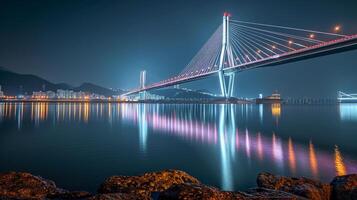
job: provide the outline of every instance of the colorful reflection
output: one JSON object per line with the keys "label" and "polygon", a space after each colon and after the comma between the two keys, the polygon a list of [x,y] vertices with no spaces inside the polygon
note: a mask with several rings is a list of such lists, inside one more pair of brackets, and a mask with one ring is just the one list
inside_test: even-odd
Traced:
{"label": "colorful reflection", "polygon": [[[268,165],[272,165],[277,169],[295,175],[301,174],[319,178],[325,174],[333,174],[340,175],[357,172],[357,165],[355,161],[342,156],[340,149],[336,146],[333,153],[316,149],[312,141],[297,145],[295,138],[279,136],[279,132],[269,132],[258,130],[252,130],[247,127],[239,127],[237,119],[242,116],[248,120],[250,115],[254,118],[252,105],[184,105],[136,104],[87,103],[50,103],[40,102],[38,103],[0,103],[0,122],[11,119],[17,121],[17,128],[21,130],[25,119],[30,119],[34,126],[41,126],[43,121],[50,121],[53,125],[71,123],[80,123],[87,124],[98,121],[108,123],[111,127],[117,124],[137,127],[140,151],[146,154],[148,150],[148,140],[151,134],[161,134],[181,139],[192,145],[197,144],[204,145],[214,150],[219,156],[221,188],[225,190],[231,190],[235,188],[234,179],[236,172],[235,166],[244,159],[248,162],[262,163]],[[282,108],[278,104],[271,106],[273,116],[280,117]],[[259,125],[263,117],[263,106],[256,110]]]}
{"label": "colorful reflection", "polygon": [[4,102],[0,104],[0,122],[4,120],[16,120],[18,124],[18,128],[21,129],[22,124],[24,118],[29,119],[37,126],[43,121],[53,121],[54,125],[58,123],[67,122],[78,122],[89,123],[92,118],[93,121],[100,120],[107,120],[110,124],[113,120],[113,118],[120,117],[120,105],[116,103],[114,107],[112,103],[91,103],[87,102],[81,103],[55,103],[43,102],[21,103],[12,103]]}
{"label": "colorful reflection", "polygon": [[314,177],[317,177],[318,175],[318,162],[316,157],[316,153],[315,152],[314,147],[311,141],[309,143],[309,157],[311,170]]}
{"label": "colorful reflection", "polygon": [[342,156],[339,150],[337,144],[335,147],[335,162],[336,170],[336,174],[340,176],[345,175],[347,174],[345,164],[344,164]]}
{"label": "colorful reflection", "polygon": [[[242,130],[238,127],[236,127],[235,110],[234,106],[230,105],[217,105],[219,120],[215,123],[210,123],[204,120],[200,121],[192,121],[190,115],[181,114],[174,109],[171,114],[155,106],[145,111],[147,126],[151,128],[155,134],[169,134],[190,141],[194,140],[198,142],[219,147],[221,158],[221,171],[222,183],[221,187],[226,190],[234,189],[233,176],[234,178],[233,164],[238,152],[243,152],[247,159],[252,160],[259,160],[263,162],[273,163],[278,168],[282,170],[288,168],[291,175],[297,175],[302,172],[309,172],[310,176],[317,178],[324,173],[332,174],[336,172],[336,176],[344,171],[354,172],[357,170],[357,163],[350,161],[348,167],[344,170],[341,153],[335,151],[335,155],[322,151],[317,151],[314,146],[312,141],[309,141],[307,145],[295,144],[290,136],[286,142],[275,133],[271,133],[271,136],[259,132],[254,133],[246,129]],[[140,112],[134,111],[138,107],[125,105],[125,113],[122,118],[134,122],[138,121]],[[206,115],[206,119],[210,117],[209,111]],[[211,109],[212,111],[217,109]]]}
{"label": "colorful reflection", "polygon": [[289,165],[291,170],[294,175],[296,172],[296,163],[295,152],[293,142],[291,138],[289,136],[288,145],[288,149]]}
{"label": "colorful reflection", "polygon": [[147,120],[146,115],[147,117],[146,110],[146,104],[137,104],[137,111],[138,111],[137,115],[139,116],[138,120],[139,128],[139,135],[140,145],[141,151],[146,152],[147,141],[148,129]]}
{"label": "colorful reflection", "polygon": [[277,125],[279,125],[279,119],[281,115],[281,104],[275,103],[273,104],[271,104],[271,109],[272,115],[275,119],[276,126]]}
{"label": "colorful reflection", "polygon": [[280,117],[281,113],[281,104],[271,104],[271,111],[273,116],[276,117]]}

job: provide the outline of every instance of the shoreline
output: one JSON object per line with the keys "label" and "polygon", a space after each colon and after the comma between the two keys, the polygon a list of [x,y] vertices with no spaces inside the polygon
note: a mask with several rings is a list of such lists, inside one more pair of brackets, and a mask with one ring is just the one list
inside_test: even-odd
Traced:
{"label": "shoreline", "polygon": [[290,177],[274,175],[266,172],[259,173],[256,180],[257,187],[242,191],[229,192],[220,190],[214,187],[203,184],[199,180],[183,171],[177,170],[165,170],[156,172],[150,172],[137,176],[113,176],[109,177],[101,184],[96,193],[91,193],[84,191],[69,191],[56,186],[55,182],[29,173],[21,172],[12,172],[0,173],[0,199],[86,199],[91,200],[100,199],[142,199],[147,200],[151,199],[155,200],[178,199],[208,199],[212,200],[219,199],[248,199],[301,199],[324,200],[356,199],[357,195],[357,174],[353,174],[335,177],[330,183],[324,183],[320,181],[301,177]]}
{"label": "shoreline", "polygon": [[126,103],[130,104],[145,103],[152,104],[150,103],[165,104],[187,104],[191,103],[210,104],[256,104],[255,102],[246,100],[228,100],[224,99],[210,100],[143,100],[133,101],[113,100],[109,100],[95,99],[91,100],[79,99],[80,100],[72,99],[74,100],[68,99],[64,100],[58,99],[25,99],[27,100],[21,99],[0,99],[0,102],[5,102],[26,103]]}
{"label": "shoreline", "polygon": [[253,101],[245,100],[208,100],[153,100],[133,101],[111,100],[32,100],[12,99],[0,99],[0,103],[109,103],[132,104],[235,104],[240,105],[245,104],[252,105],[270,105],[274,104],[287,105],[307,105],[305,106],[314,105],[338,105],[346,103],[347,104],[357,104],[357,103],[338,102],[332,103],[292,103],[288,102],[272,103],[257,103]]}

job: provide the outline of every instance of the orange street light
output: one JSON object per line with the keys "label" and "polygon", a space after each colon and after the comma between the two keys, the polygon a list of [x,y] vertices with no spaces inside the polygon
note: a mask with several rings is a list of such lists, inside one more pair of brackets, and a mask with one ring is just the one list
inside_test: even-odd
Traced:
{"label": "orange street light", "polygon": [[336,32],[339,32],[341,30],[341,26],[340,25],[336,25],[334,28],[335,33]]}

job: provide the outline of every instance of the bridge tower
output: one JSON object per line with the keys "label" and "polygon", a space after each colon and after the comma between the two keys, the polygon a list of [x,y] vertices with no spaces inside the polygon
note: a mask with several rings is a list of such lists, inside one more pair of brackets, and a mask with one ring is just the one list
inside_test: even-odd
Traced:
{"label": "bridge tower", "polygon": [[[140,89],[145,89],[146,81],[146,71],[144,70],[140,72]],[[145,100],[146,98],[146,91],[143,91],[142,93],[141,91],[139,95],[141,100]]]}
{"label": "bridge tower", "polygon": [[[231,44],[230,43],[229,23],[230,17],[231,15],[227,12],[225,12],[223,18],[223,25],[222,42],[222,46],[220,56],[218,73],[221,92],[221,95],[226,98],[232,97],[233,95],[234,84],[235,78],[235,74],[234,72],[226,73],[223,72],[224,67],[229,67],[234,66],[234,61]],[[226,77],[228,77],[228,82],[226,81]]]}

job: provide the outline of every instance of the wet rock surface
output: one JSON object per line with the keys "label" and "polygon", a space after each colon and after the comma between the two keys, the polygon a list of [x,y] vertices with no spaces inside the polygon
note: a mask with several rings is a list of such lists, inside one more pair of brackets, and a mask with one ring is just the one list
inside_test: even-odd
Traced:
{"label": "wet rock surface", "polygon": [[244,194],[245,198],[250,199],[269,200],[307,200],[307,198],[306,198],[282,191],[275,190],[264,188],[253,188],[243,192],[241,193]]}
{"label": "wet rock surface", "polygon": [[207,186],[201,184],[197,184],[183,183],[185,184],[181,184],[175,185],[173,186],[161,193],[160,194],[158,199],[163,200],[175,200],[175,199],[179,200],[188,199],[217,200],[224,199],[228,200],[233,199],[245,199],[243,195],[241,195],[238,193],[221,191],[216,188]]}
{"label": "wet rock surface", "polygon": [[146,173],[140,176],[113,176],[108,178],[101,184],[97,194],[93,194],[83,191],[68,191],[57,187],[53,181],[27,173],[16,172],[0,173],[0,200],[15,199],[75,199],[98,200],[134,200],[139,199],[147,200],[151,199],[160,200],[202,199],[203,200],[251,200],[255,199],[270,200],[294,200],[319,199],[324,200],[357,199],[357,174],[335,177],[330,184],[322,183],[320,181],[304,178],[298,178],[279,176],[264,172],[259,174],[257,178],[258,188],[253,188],[245,191],[237,192],[232,192],[222,191],[216,188],[202,184],[197,179],[182,171],[176,170],[165,170],[163,171]]}
{"label": "wet rock surface", "polygon": [[63,190],[57,188],[54,182],[40,177],[39,176],[35,176],[29,173],[15,172],[10,172],[6,173],[0,173],[0,198],[7,199],[5,198],[12,199],[40,199],[44,198],[49,195],[52,195],[63,192]]}
{"label": "wet rock surface", "polygon": [[146,199],[144,198],[140,198],[142,197],[131,194],[115,193],[108,193],[106,194],[98,194],[92,197],[88,198],[88,200],[133,200]]}
{"label": "wet rock surface", "polygon": [[98,191],[100,193],[132,193],[141,194],[145,195],[148,192],[160,192],[165,190],[172,186],[177,184],[188,183],[199,183],[199,181],[185,172],[177,170],[165,170],[163,171],[146,173],[140,176],[113,176],[108,178],[100,187]]}
{"label": "wet rock surface", "polygon": [[282,191],[313,200],[330,200],[331,187],[329,184],[323,183],[317,180],[310,179],[302,177],[301,178],[278,176],[265,172],[258,174],[257,183],[258,187],[266,188],[276,190]]}
{"label": "wet rock surface", "polygon": [[65,200],[66,199],[85,199],[91,197],[92,195],[91,193],[84,191],[71,191],[73,192],[67,191],[62,191],[62,192],[54,194],[47,195],[47,198],[50,199],[56,200],[57,199]]}
{"label": "wet rock surface", "polygon": [[339,176],[335,177],[332,181],[331,183],[332,191],[332,199],[337,200],[356,200],[357,198],[357,174],[350,174],[352,175]]}

